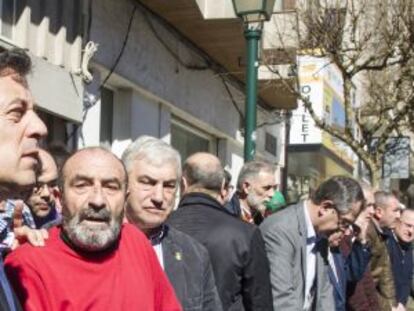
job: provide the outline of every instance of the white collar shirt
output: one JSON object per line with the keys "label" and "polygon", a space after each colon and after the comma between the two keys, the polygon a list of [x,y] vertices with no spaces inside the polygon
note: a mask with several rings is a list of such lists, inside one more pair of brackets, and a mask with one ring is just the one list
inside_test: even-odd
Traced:
{"label": "white collar shirt", "polygon": [[316,233],[313,226],[307,207],[308,205],[306,200],[303,207],[304,209],[306,228],[307,235],[306,252],[306,268],[305,291],[305,296],[303,307],[303,311],[311,310],[314,298],[314,288],[316,273],[316,254],[315,250],[316,242]]}

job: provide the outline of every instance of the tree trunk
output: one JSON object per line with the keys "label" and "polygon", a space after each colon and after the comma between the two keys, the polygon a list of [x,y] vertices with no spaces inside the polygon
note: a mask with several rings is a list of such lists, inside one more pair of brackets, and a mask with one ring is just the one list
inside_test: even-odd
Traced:
{"label": "tree trunk", "polygon": [[370,173],[370,177],[371,184],[373,188],[378,188],[380,184],[382,178],[381,174],[382,172],[381,165],[380,165],[373,163],[369,163],[368,165],[368,169]]}

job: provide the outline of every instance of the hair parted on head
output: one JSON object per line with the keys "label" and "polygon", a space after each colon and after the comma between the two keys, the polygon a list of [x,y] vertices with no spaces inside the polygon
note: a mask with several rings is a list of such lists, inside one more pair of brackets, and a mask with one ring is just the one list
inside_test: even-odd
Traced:
{"label": "hair parted on head", "polygon": [[327,200],[332,201],[334,207],[340,214],[344,214],[348,212],[352,209],[352,204],[358,202],[364,202],[364,197],[362,189],[358,182],[352,178],[345,176],[333,176],[320,184],[311,197],[312,202],[318,205]]}

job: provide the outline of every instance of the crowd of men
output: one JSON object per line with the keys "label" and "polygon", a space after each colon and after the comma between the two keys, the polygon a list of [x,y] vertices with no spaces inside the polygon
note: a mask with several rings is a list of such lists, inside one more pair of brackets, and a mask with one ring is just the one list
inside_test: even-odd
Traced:
{"label": "crowd of men", "polygon": [[[413,270],[414,210],[402,206],[394,194],[373,189],[369,185],[344,176],[334,176],[324,181],[303,201],[269,212],[269,204],[278,196],[274,166],[267,162],[255,161],[246,163],[238,174],[236,193],[229,197],[231,178],[217,157],[208,153],[197,153],[182,161],[178,152],[168,144],[157,138],[143,135],[129,145],[120,159],[103,147],[88,147],[67,155],[64,161],[54,159],[53,153],[40,148],[41,139],[47,135],[47,129],[34,110],[34,102],[25,78],[31,68],[31,60],[23,50],[14,49],[0,51],[0,219],[0,248],[4,262],[0,262],[0,310],[73,310],[212,311],[385,310],[407,310],[412,288]],[[177,209],[175,204],[178,193],[180,197]]]}

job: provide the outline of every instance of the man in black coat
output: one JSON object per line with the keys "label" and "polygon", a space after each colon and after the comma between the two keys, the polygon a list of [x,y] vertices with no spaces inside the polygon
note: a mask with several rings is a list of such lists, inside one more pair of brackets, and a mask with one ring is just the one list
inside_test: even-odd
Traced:
{"label": "man in black coat", "polygon": [[165,224],[166,220],[174,207],[175,197],[181,175],[181,160],[178,152],[169,145],[159,139],[148,136],[141,136],[126,149],[122,158],[128,172],[129,194],[127,201],[126,216],[129,222],[135,225],[144,232],[151,242],[156,253],[160,263],[174,288],[176,294],[182,305],[184,311],[222,311],[222,306],[218,294],[208,252],[204,246],[189,236]]}
{"label": "man in black coat", "polygon": [[266,202],[269,202],[272,198],[277,188],[277,185],[275,179],[275,166],[268,162],[255,160],[244,164],[240,171],[237,182],[237,190],[229,203],[225,204],[225,208],[231,213],[247,222],[258,225],[264,220],[266,209]]}
{"label": "man in black coat", "polygon": [[[26,76],[31,69],[31,61],[29,57],[23,50],[18,49],[6,50],[0,47],[0,166],[0,201],[19,195],[19,192],[33,186],[36,182],[36,171],[39,164],[38,153],[38,144],[40,139],[47,134],[47,129],[34,110],[34,102],[27,84]],[[0,259],[0,310],[12,311],[21,309],[16,300],[4,273],[3,264]]]}
{"label": "man in black coat", "polygon": [[387,247],[390,258],[396,293],[396,299],[398,303],[405,307],[408,301],[410,295],[413,271],[413,262],[412,243],[414,239],[414,210],[410,208],[406,208],[401,211],[401,216],[392,232],[389,228],[383,231],[389,236],[387,240]]}
{"label": "man in black coat", "polygon": [[178,208],[171,216],[169,221],[171,225],[195,238],[206,247],[210,255],[219,294],[223,305],[223,309],[227,311],[269,311],[273,310],[269,273],[269,266],[265,251],[263,240],[259,229],[234,217],[224,209],[222,188],[224,184],[224,171],[218,158],[208,153],[196,153],[187,159],[183,167],[182,190],[184,195],[181,200]]}

